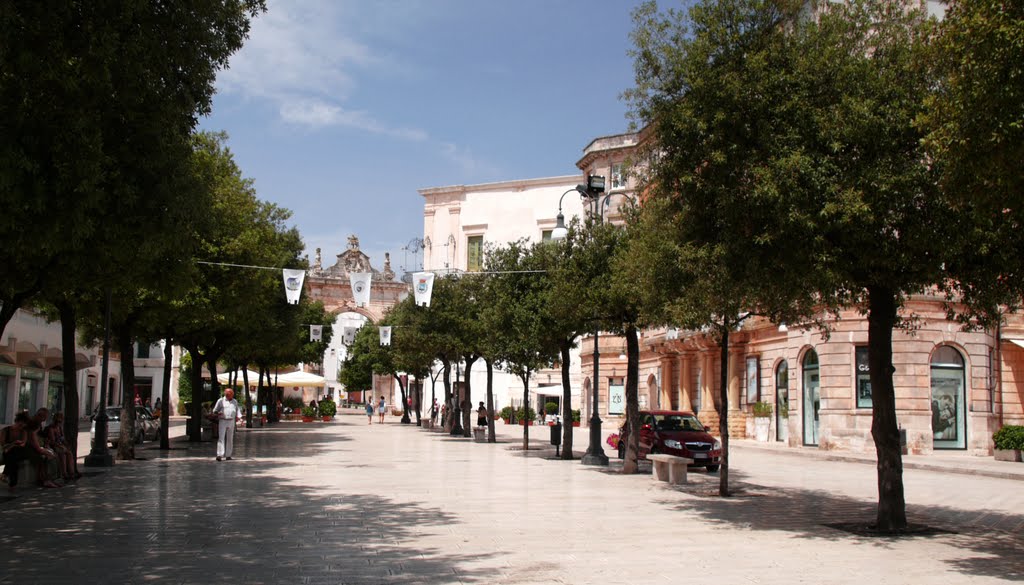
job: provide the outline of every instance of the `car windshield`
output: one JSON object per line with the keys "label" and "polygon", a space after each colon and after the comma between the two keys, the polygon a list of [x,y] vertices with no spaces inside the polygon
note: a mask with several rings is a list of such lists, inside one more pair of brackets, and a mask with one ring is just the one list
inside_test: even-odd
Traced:
{"label": "car windshield", "polygon": [[673,431],[703,431],[705,427],[692,415],[654,415],[656,430]]}
{"label": "car windshield", "polygon": [[121,413],[121,409],[117,407],[112,407],[106,409],[107,416],[109,420],[119,420]]}

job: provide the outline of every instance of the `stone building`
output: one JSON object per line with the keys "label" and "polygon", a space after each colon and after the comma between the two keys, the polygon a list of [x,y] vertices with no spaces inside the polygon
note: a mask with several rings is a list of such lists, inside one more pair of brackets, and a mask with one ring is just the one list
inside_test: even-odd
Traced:
{"label": "stone building", "polygon": [[[872,414],[867,353],[867,320],[854,310],[844,311],[826,339],[819,331],[753,320],[731,336],[728,384],[730,435],[752,436],[753,404],[763,402],[772,405],[769,439],[796,448],[872,452],[874,447],[870,432]],[[966,332],[946,318],[941,296],[930,294],[913,295],[903,307],[903,315],[917,317],[914,331],[894,331],[893,358],[898,423],[905,432],[909,454],[948,450],[984,455],[992,452],[992,433],[1005,424],[1024,424],[1024,318],[1012,313],[997,330]],[[467,269],[479,263],[478,254],[484,242],[503,242],[522,237],[545,237],[560,188],[569,189],[589,175],[606,176],[607,201],[601,200],[604,221],[622,221],[618,209],[624,198],[635,196],[635,186],[627,172],[630,158],[642,137],[635,132],[594,138],[576,164],[582,175],[551,180],[553,189],[544,196],[525,196],[537,180],[420,190],[425,199],[425,236],[436,249],[427,254],[429,268]],[[720,409],[720,349],[715,341],[698,332],[681,332],[663,328],[641,331],[639,398],[641,408],[693,410],[707,424],[717,429]],[[589,419],[595,385],[605,434],[616,431],[624,414],[625,344],[622,338],[602,333],[599,337],[600,380],[593,380],[593,338],[585,335],[579,346],[580,371],[573,379],[574,407],[581,408],[584,422]],[[567,219],[589,211],[574,196],[575,207],[562,206]],[[550,392],[560,393],[557,374]]]}
{"label": "stone building", "polygon": [[[339,399],[343,390],[338,382],[338,370],[347,355],[347,348],[343,341],[345,328],[360,328],[367,325],[374,326],[386,313],[389,309],[408,295],[409,289],[407,284],[395,280],[395,273],[390,266],[390,255],[386,254],[383,269],[379,271],[373,267],[368,256],[360,250],[359,239],[353,235],[348,238],[347,248],[336,256],[335,264],[326,268],[322,266],[321,250],[317,248],[315,258],[307,274],[304,286],[309,299],[323,301],[326,311],[334,315],[333,330],[331,341],[323,357],[321,374],[326,380],[325,392]],[[349,273],[371,273],[370,302],[365,306],[357,306],[351,286]],[[391,377],[375,376],[373,393],[375,397],[384,394],[389,404],[396,404],[397,387]],[[360,391],[346,397],[353,401],[362,401],[365,395]]]}

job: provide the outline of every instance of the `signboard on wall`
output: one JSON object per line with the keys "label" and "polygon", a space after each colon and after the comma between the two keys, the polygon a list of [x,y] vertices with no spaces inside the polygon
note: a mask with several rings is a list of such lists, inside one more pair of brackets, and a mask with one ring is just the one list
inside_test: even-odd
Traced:
{"label": "signboard on wall", "polygon": [[626,405],[624,385],[622,379],[609,379],[609,415],[620,415],[624,414]]}

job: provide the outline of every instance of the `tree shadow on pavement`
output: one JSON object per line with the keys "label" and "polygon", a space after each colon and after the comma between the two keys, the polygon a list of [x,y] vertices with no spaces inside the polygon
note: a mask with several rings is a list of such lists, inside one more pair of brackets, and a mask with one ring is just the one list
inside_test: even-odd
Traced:
{"label": "tree shadow on pavement", "polygon": [[[956,549],[974,553],[970,558],[936,560],[965,575],[986,575],[1014,581],[1024,581],[1024,566],[1019,552],[1024,549],[1024,516],[985,512],[983,525],[969,520],[977,520],[979,514],[942,506],[907,505],[907,516],[911,524],[939,529],[930,532],[897,536],[865,536],[830,527],[834,524],[873,524],[876,514],[876,502],[859,500],[824,491],[795,488],[766,487],[751,483],[741,471],[730,469],[730,486],[733,496],[725,498],[718,496],[719,474],[688,474],[689,484],[677,486],[662,485],[661,489],[684,497],[667,497],[658,502],[670,508],[695,514],[709,524],[759,531],[785,531],[805,539],[851,542],[861,545],[889,548],[898,540],[909,538],[940,541]],[[997,525],[1016,527],[1010,530],[993,529]]]}
{"label": "tree shadow on pavement", "polygon": [[[459,518],[442,509],[365,493],[344,494],[297,480],[311,464],[309,456],[336,450],[346,437],[317,430],[298,430],[285,441],[279,433],[248,434],[238,447],[242,458],[218,463],[209,456],[213,445],[199,444],[186,451],[165,452],[150,461],[120,463],[94,481],[69,488],[34,493],[3,509],[8,538],[0,566],[0,582],[39,583],[115,583],[252,584],[291,583],[416,584],[462,582],[494,582],[502,562],[491,553],[479,552],[450,530]],[[444,535],[452,547],[423,546],[423,535]],[[271,462],[262,456],[246,459],[245,452],[255,447],[271,452]],[[325,464],[341,469],[351,462],[324,457]]]}

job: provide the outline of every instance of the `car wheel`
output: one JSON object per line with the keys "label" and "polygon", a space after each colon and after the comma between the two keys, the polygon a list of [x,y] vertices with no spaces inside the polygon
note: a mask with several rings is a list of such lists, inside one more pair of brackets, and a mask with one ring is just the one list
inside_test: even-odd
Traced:
{"label": "car wheel", "polygon": [[716,465],[707,465],[706,468],[709,473],[714,473],[718,471],[719,471],[720,465],[714,464]]}
{"label": "car wheel", "polygon": [[625,459],[626,447],[624,442],[623,441],[619,441],[618,446],[618,457],[621,461]]}

